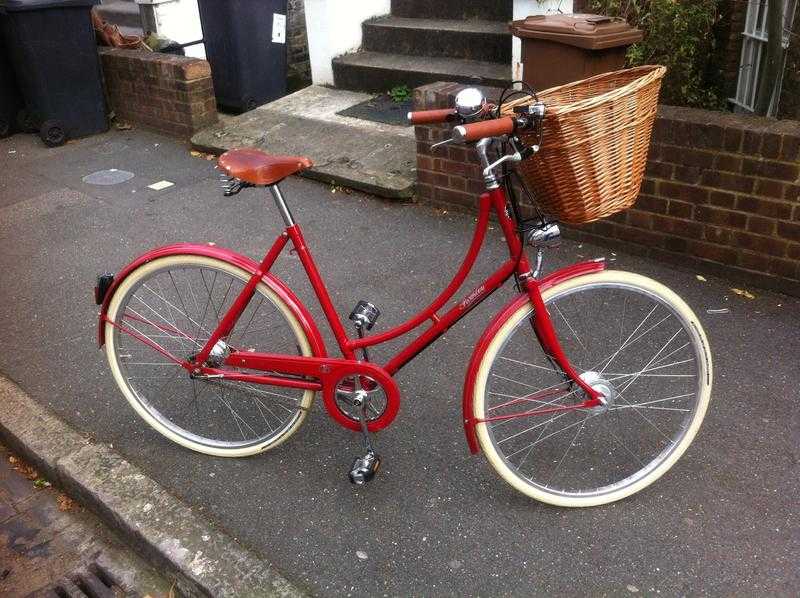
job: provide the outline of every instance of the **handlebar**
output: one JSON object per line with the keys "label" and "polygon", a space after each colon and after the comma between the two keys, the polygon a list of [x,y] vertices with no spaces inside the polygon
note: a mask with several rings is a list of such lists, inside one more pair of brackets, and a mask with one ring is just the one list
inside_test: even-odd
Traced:
{"label": "handlebar", "polygon": [[519,122],[519,119],[509,116],[501,118],[457,126],[453,131],[453,140],[457,142],[464,143],[476,141],[488,137],[498,137],[504,135],[511,135],[517,130],[518,126],[528,124]]}
{"label": "handlebar", "polygon": [[453,120],[459,115],[455,108],[448,108],[446,109],[438,109],[421,111],[409,112],[408,115],[408,121],[413,125],[427,124],[444,123]]}
{"label": "handlebar", "polygon": [[485,171],[490,171],[500,163],[509,159],[520,162],[539,150],[539,143],[527,144],[521,142],[515,134],[521,131],[534,130],[538,127],[540,142],[542,129],[541,124],[545,114],[545,105],[537,100],[533,104],[514,107],[514,114],[497,118],[499,107],[484,101],[482,106],[470,116],[462,116],[460,108],[439,109],[413,112],[408,112],[408,120],[414,125],[441,123],[456,121],[461,123],[454,127],[450,138],[431,145],[431,149],[454,142],[463,144],[496,138],[507,137],[511,139],[511,144],[515,149],[514,153],[493,164],[486,163]]}

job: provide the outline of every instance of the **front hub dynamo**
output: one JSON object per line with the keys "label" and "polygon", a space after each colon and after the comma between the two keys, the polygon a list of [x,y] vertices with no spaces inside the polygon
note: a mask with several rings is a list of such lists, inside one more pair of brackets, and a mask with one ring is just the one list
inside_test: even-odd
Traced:
{"label": "front hub dynamo", "polygon": [[604,377],[602,373],[593,371],[587,371],[580,375],[581,379],[601,396],[598,397],[602,404],[592,408],[591,407],[590,411],[599,413],[606,412],[609,408],[615,404],[618,394],[614,386]]}

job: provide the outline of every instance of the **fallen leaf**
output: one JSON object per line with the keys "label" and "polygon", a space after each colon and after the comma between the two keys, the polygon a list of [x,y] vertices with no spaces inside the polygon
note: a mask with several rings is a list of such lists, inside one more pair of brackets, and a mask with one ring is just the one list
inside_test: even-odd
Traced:
{"label": "fallen leaf", "polygon": [[78,504],[68,496],[62,493],[58,495],[56,500],[59,511],[65,512],[73,510],[77,508]]}
{"label": "fallen leaf", "polygon": [[731,288],[730,290],[737,295],[741,296],[749,300],[752,300],[756,298],[756,296],[748,291],[746,290],[735,288]]}
{"label": "fallen leaf", "polygon": [[639,590],[636,586],[629,584],[626,587],[629,592],[633,593],[637,593],[640,591]]}
{"label": "fallen leaf", "polygon": [[114,125],[116,129],[122,131],[130,130],[134,127],[131,124],[123,122],[118,122]]}
{"label": "fallen leaf", "polygon": [[705,282],[707,281],[707,279],[701,275],[696,275],[696,278],[698,281]]}
{"label": "fallen leaf", "polygon": [[198,157],[202,155],[202,153],[198,151],[194,150],[190,150],[190,155],[194,157]]}
{"label": "fallen leaf", "polygon": [[34,482],[34,486],[37,488],[46,488],[51,486],[50,482],[43,478],[37,478]]}
{"label": "fallen leaf", "polygon": [[37,470],[23,461],[19,458],[15,456],[9,456],[9,461],[12,465],[12,469],[16,471],[31,481],[35,480],[39,478],[39,474]]}
{"label": "fallen leaf", "polygon": [[366,560],[368,557],[367,553],[366,553],[363,551],[358,551],[357,550],[356,555],[360,560]]}

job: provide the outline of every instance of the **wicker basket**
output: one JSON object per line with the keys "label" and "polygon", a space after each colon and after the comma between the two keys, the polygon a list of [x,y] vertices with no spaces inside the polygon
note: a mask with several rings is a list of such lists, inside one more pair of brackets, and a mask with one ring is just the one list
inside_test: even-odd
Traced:
{"label": "wicker basket", "polygon": [[[542,91],[538,96],[546,105],[543,140],[540,152],[518,165],[519,172],[534,191],[541,208],[565,223],[576,224],[591,222],[631,207],[637,198],[644,173],[661,84],[666,68],[661,66],[643,66],[604,74]],[[511,113],[514,105],[531,101],[524,99],[504,104],[503,114]],[[538,142],[538,136],[527,132],[522,139],[532,144]]]}

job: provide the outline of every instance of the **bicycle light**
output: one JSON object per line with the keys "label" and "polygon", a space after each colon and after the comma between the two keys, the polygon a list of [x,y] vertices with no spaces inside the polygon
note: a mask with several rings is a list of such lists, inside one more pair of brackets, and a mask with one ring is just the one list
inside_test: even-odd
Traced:
{"label": "bicycle light", "polygon": [[530,224],[526,222],[523,226],[523,229],[526,241],[530,246],[537,248],[556,248],[560,246],[561,242],[561,235],[559,226],[553,222],[546,222],[538,224]]}
{"label": "bicycle light", "polygon": [[104,301],[109,288],[113,285],[115,275],[108,273],[97,276],[97,284],[94,289],[95,301],[97,305],[102,305]]}

